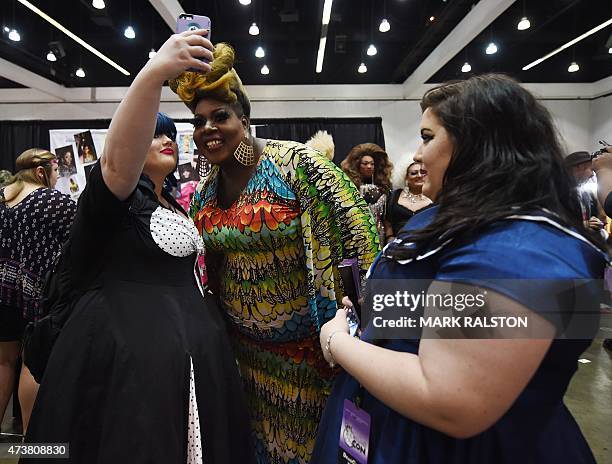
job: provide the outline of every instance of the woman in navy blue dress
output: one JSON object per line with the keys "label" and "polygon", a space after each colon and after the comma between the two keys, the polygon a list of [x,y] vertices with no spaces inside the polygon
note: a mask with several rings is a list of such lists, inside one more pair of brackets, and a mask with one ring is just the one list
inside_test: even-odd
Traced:
{"label": "woman in navy blue dress", "polygon": [[[598,290],[591,284],[602,277],[606,258],[602,244],[593,242],[581,224],[579,207],[572,195],[571,181],[563,168],[562,153],[550,115],[526,90],[506,76],[485,75],[431,89],[422,99],[421,146],[416,157],[429,173],[422,192],[438,204],[414,216],[370,268],[369,283],[397,281],[397,289],[407,288],[414,294],[434,289],[465,284],[485,296],[489,316],[499,311],[529,320],[526,332],[501,332],[475,339],[463,327],[437,337],[431,329],[421,329],[417,336],[391,339],[392,334],[368,325],[360,339],[350,337],[344,310],[322,328],[321,343],[327,360],[345,369],[338,378],[323,415],[312,463],[358,462],[381,463],[594,463],[594,457],[562,398],[577,367],[578,358],[591,342],[592,332],[574,322],[594,322],[573,306],[598,314]],[[367,457],[358,453],[367,445]],[[431,307],[417,309],[427,315]],[[582,286],[573,283],[582,278]]]}

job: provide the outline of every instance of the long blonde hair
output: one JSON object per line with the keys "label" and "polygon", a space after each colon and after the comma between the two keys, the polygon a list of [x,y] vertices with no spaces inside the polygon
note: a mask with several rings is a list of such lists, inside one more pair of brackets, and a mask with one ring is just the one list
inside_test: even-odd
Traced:
{"label": "long blonde hair", "polygon": [[[16,173],[9,180],[5,187],[12,185],[16,186],[9,197],[5,197],[0,196],[0,201],[8,202],[15,198],[20,194],[24,187],[26,182],[47,187],[50,187],[50,178],[53,167],[53,162],[57,159],[54,154],[46,150],[38,148],[32,148],[23,152],[16,160]],[[35,172],[38,167],[44,168],[44,178],[42,181]]]}

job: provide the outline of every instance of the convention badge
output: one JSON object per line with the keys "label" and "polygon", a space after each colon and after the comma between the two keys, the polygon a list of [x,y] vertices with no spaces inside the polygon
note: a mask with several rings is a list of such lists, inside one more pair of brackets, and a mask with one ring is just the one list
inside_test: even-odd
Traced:
{"label": "convention badge", "polygon": [[339,443],[338,462],[342,464],[367,464],[368,456],[371,416],[365,411],[357,407],[352,401],[345,399],[344,402],[343,415],[340,433]]}

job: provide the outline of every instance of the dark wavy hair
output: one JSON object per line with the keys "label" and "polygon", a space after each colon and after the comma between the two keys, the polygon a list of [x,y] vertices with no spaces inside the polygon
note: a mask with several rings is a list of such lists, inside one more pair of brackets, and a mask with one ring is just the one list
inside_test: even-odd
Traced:
{"label": "dark wavy hair", "polygon": [[564,224],[574,228],[591,242],[604,249],[604,242],[588,233],[582,223],[580,206],[574,189],[575,183],[564,168],[563,153],[555,127],[548,111],[533,95],[511,78],[501,74],[486,74],[461,81],[444,84],[430,90],[422,97],[421,111],[429,109],[440,121],[452,140],[454,148],[437,201],[439,205],[438,213],[430,225],[410,235],[409,240],[414,242],[416,253],[435,248],[451,238],[466,237],[503,218],[518,211],[531,211],[544,208],[556,214]]}
{"label": "dark wavy hair", "polygon": [[393,165],[389,159],[387,154],[379,145],[372,143],[365,143],[354,146],[345,159],[341,163],[341,168],[349,177],[358,188],[361,186],[362,181],[359,167],[362,156],[371,156],[374,160],[375,164],[374,177],[374,184],[383,189],[384,193],[388,193],[392,187],[391,177]]}

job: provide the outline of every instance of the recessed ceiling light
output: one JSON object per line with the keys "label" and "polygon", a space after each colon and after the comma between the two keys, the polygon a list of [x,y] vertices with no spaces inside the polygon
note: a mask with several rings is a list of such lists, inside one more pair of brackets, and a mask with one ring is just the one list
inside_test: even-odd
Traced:
{"label": "recessed ceiling light", "polygon": [[265,53],[264,49],[260,46],[256,49],[255,54],[255,55],[257,58],[261,58],[265,57]]}
{"label": "recessed ceiling light", "polygon": [[245,6],[250,4],[251,2],[251,0],[239,0],[240,4],[245,5]]}
{"label": "recessed ceiling light", "polygon": [[463,73],[467,73],[471,71],[471,65],[467,62],[465,62],[462,67],[461,70]]}
{"label": "recessed ceiling light", "polygon": [[358,70],[359,73],[365,73],[367,72],[367,68],[365,64],[365,63],[362,62],[359,67]]}
{"label": "recessed ceiling light", "polygon": [[8,35],[8,38],[13,41],[17,42],[21,40],[20,35],[15,29],[11,29]]}
{"label": "recessed ceiling light", "polygon": [[249,34],[255,36],[257,36],[260,32],[258,27],[256,23],[254,22],[253,22],[249,29]]}
{"label": "recessed ceiling light", "polygon": [[390,24],[386,18],[382,20],[379,26],[379,31],[384,33],[389,31],[391,27],[390,28]]}
{"label": "recessed ceiling light", "polygon": [[57,58],[53,52],[54,51],[49,51],[47,55],[46,54],[46,59],[51,62],[53,62],[57,61]]}
{"label": "recessed ceiling light", "polygon": [[269,68],[264,64],[261,69],[261,74],[266,75],[268,75],[270,72]]}
{"label": "recessed ceiling light", "polygon": [[522,31],[530,28],[531,25],[529,20],[525,17],[523,17],[518,24],[517,27],[518,30]]}
{"label": "recessed ceiling light", "polygon": [[92,6],[97,9],[103,9],[105,8],[105,4],[104,0],[93,0],[92,2]]}
{"label": "recessed ceiling light", "polygon": [[156,55],[156,52],[152,47],[150,51],[148,54],[148,58],[151,59]]}
{"label": "recessed ceiling light", "polygon": [[96,56],[110,65],[128,77],[130,73],[106,56],[69,30],[57,21],[26,0],[16,0],[48,22]]}
{"label": "recessed ceiling light", "polygon": [[6,25],[4,28],[4,31],[8,33],[9,31],[10,33],[10,27],[9,29]]}
{"label": "recessed ceiling light", "polygon": [[377,50],[374,44],[370,44],[366,52],[368,56],[373,56],[377,54]]}
{"label": "recessed ceiling light", "polygon": [[579,71],[580,67],[579,66],[576,62],[572,62],[569,66],[568,68],[568,72],[573,73]]}
{"label": "recessed ceiling light", "polygon": [[491,55],[497,53],[498,49],[495,43],[491,42],[487,47],[485,51],[485,52],[487,55]]}
{"label": "recessed ceiling light", "polygon": [[76,76],[78,76],[80,78],[84,78],[85,76],[85,72],[82,67],[79,67],[76,71]]}
{"label": "recessed ceiling light", "polygon": [[435,16],[430,16],[429,21],[431,22],[435,21],[436,17],[435,19]]}
{"label": "recessed ceiling light", "polygon": [[611,54],[612,54],[612,48],[611,46],[608,50],[608,53]]}
{"label": "recessed ceiling light", "polygon": [[135,32],[132,26],[131,25],[127,27],[126,28],[124,31],[124,36],[129,39],[134,39],[135,37]]}

